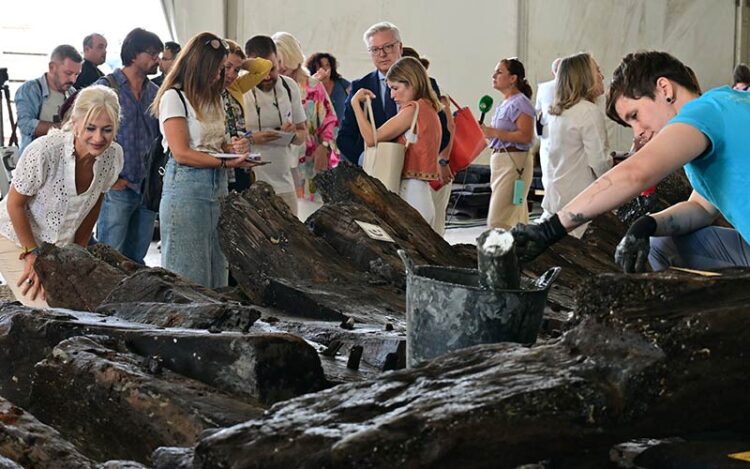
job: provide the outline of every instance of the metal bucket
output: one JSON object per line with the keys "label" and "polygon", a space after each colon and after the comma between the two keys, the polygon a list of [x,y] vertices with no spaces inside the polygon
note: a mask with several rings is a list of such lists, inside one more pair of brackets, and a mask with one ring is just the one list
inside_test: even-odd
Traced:
{"label": "metal bucket", "polygon": [[406,309],[407,323],[407,366],[412,367],[448,352],[475,345],[502,342],[535,343],[541,325],[543,313],[549,288],[560,272],[561,267],[553,267],[536,280],[523,282],[520,290],[487,290],[479,287],[478,270],[435,266],[414,266],[403,250],[398,251],[406,266],[407,278]]}

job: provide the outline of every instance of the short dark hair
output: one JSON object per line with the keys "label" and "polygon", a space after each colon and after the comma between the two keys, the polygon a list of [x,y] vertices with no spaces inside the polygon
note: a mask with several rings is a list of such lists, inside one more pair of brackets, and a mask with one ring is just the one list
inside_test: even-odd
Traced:
{"label": "short dark hair", "polygon": [[256,35],[247,40],[245,44],[245,52],[248,57],[253,56],[255,57],[266,58],[273,54],[277,54],[277,48],[272,38],[268,36]]}
{"label": "short dark hair", "polygon": [[663,77],[675,82],[693,93],[700,94],[700,88],[694,73],[679,60],[667,52],[655,51],[639,51],[626,55],[614,71],[606,102],[606,112],[608,117],[623,126],[628,127],[630,126],[620,118],[615,107],[617,101],[622,97],[633,99],[639,99],[645,97],[655,99],[656,82],[659,78]]}
{"label": "short dark hair", "polygon": [[103,38],[103,35],[98,33],[93,33],[86,36],[83,41],[83,45],[84,49],[87,47],[92,47],[94,38],[98,36]]}
{"label": "short dark hair", "polygon": [[168,41],[164,43],[164,50],[169,50],[175,58],[179,53],[181,50],[181,46],[177,43],[172,41]]}
{"label": "short dark hair", "polygon": [[739,63],[735,68],[733,74],[733,86],[740,82],[743,83],[750,84],[750,67],[744,63]]}
{"label": "short dark hair", "polygon": [[163,51],[164,45],[157,35],[141,28],[136,28],[128,33],[123,42],[121,49],[121,58],[123,66],[127,66],[131,64],[139,53],[151,50],[160,52]]}
{"label": "short dark hair", "polygon": [[50,56],[50,62],[61,62],[67,58],[71,60],[76,63],[81,63],[83,60],[81,56],[77,50],[71,45],[64,44],[56,47],[53,50]]}
{"label": "short dark hair", "polygon": [[335,57],[329,53],[325,52],[318,52],[309,57],[305,65],[310,74],[315,74],[320,67],[322,59],[327,59],[330,65],[330,80],[335,81],[341,79],[341,75],[337,72],[337,61]]}

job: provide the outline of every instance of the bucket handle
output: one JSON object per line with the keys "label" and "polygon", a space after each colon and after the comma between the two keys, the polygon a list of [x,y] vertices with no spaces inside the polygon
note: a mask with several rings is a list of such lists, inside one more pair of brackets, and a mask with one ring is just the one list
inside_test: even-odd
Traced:
{"label": "bucket handle", "polygon": [[534,281],[534,286],[539,289],[544,290],[548,289],[551,285],[558,277],[562,269],[561,267],[552,267]]}
{"label": "bucket handle", "polygon": [[407,275],[412,275],[414,271],[414,266],[413,262],[410,258],[407,253],[404,249],[397,249],[397,253],[405,265]]}

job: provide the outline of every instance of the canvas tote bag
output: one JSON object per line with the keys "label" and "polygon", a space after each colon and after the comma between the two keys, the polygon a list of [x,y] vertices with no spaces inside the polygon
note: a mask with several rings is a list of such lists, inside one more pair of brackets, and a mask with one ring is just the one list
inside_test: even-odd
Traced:
{"label": "canvas tote bag", "polygon": [[[368,119],[371,123],[375,141],[375,145],[371,147],[365,146],[365,154],[363,162],[363,169],[369,175],[381,181],[387,189],[393,192],[399,193],[406,149],[411,141],[407,138],[406,145],[392,142],[378,142],[371,98],[366,98],[366,110]],[[410,131],[413,136],[415,134],[416,124],[419,111],[419,104],[417,101],[417,107],[411,124]]]}

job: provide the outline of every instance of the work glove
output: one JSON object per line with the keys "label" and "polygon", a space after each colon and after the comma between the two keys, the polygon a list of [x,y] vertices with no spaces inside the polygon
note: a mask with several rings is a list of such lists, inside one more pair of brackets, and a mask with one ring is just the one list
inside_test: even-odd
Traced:
{"label": "work glove", "polygon": [[656,220],[649,215],[645,215],[636,220],[630,227],[625,235],[616,247],[615,254],[615,262],[622,268],[625,273],[635,273],[646,272],[648,263],[648,257],[650,249],[650,237],[656,232],[657,226]]}
{"label": "work glove", "polygon": [[514,238],[516,252],[520,261],[527,262],[533,260],[553,244],[566,236],[567,232],[561,223],[557,215],[553,215],[552,217],[539,224],[519,224],[512,228],[511,232]]}

